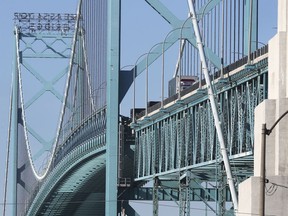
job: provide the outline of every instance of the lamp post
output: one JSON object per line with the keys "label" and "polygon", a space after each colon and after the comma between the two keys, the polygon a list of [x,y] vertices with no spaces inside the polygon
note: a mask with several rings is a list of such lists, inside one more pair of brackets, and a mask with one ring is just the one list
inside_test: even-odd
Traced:
{"label": "lamp post", "polygon": [[261,161],[260,174],[260,178],[262,178],[262,184],[260,190],[260,201],[259,214],[260,216],[264,216],[265,214],[265,193],[266,175],[266,170],[265,172],[266,166],[266,135],[270,135],[277,124],[288,114],[288,110],[284,112],[272,126],[270,129],[267,129],[266,124],[262,124],[262,138],[261,145],[262,149],[261,154]]}
{"label": "lamp post", "polygon": [[[182,49],[182,43],[183,35],[182,37],[183,29],[187,21],[190,20],[191,16],[191,14],[189,14],[189,15],[183,23],[181,27],[180,34],[180,40],[179,45],[180,43],[179,50],[179,71],[178,78],[179,76],[178,91],[178,100],[182,99],[181,98],[181,92],[180,94],[181,90],[181,68],[182,70],[181,65]],[[187,28],[189,28],[188,26]]]}
{"label": "lamp post", "polygon": [[128,67],[133,67],[135,65],[125,65],[121,67],[120,70],[120,71]]}
{"label": "lamp post", "polygon": [[135,81],[136,77],[136,67],[139,60],[144,56],[148,54],[149,53],[145,53],[141,55],[140,55],[136,61],[134,65],[133,72],[133,107],[132,122],[134,125],[135,121],[135,114],[136,98],[136,81],[135,83],[136,79]]}
{"label": "lamp post", "polygon": [[164,57],[164,53],[166,40],[171,33],[175,31],[180,29],[181,28],[176,28],[174,29],[173,29],[169,32],[167,34],[165,37],[165,38],[162,45],[162,75],[161,90],[161,108],[165,107],[164,106],[164,87],[165,71]]}
{"label": "lamp post", "polygon": [[146,65],[146,106],[145,113],[145,117],[147,117],[148,113],[148,99],[149,95],[148,86],[148,72],[149,56],[152,53],[156,54],[154,53],[156,52],[151,52],[154,47],[163,43],[164,42],[160,42],[158,43],[157,43],[152,46],[147,54]]}

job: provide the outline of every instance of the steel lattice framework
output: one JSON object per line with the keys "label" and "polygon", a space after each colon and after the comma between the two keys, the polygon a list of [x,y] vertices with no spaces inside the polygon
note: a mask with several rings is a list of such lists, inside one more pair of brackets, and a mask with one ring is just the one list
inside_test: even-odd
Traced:
{"label": "steel lattice framework", "polygon": [[[193,91],[193,87],[182,92],[180,101],[174,96],[174,101],[170,98],[164,101],[164,107],[160,108],[160,103],[150,107],[148,114],[141,117],[134,124],[134,128],[136,132],[136,148],[135,175],[136,181],[144,181],[153,180],[157,182],[157,188],[161,185],[161,180],[165,188],[165,181],[174,182],[174,187],[179,187],[179,215],[186,215],[190,208],[189,205],[192,193],[190,191],[193,187],[190,182],[197,181],[199,186],[203,182],[217,182],[218,185],[225,180],[223,170],[223,160],[220,155],[220,148],[216,133],[215,124],[212,113],[211,106],[208,100],[207,90],[204,84],[201,89],[197,88]],[[267,54],[267,46],[253,54],[254,62],[253,68],[239,65],[234,71],[232,70],[224,76],[226,80],[219,78],[214,80],[214,87],[217,94],[218,105],[221,121],[226,123],[222,125],[227,151],[231,162],[234,181],[237,184],[241,182],[253,174],[254,117],[254,110],[257,105],[267,98],[268,94]],[[218,214],[224,214],[225,210],[225,198],[220,196],[214,200],[219,203]],[[219,189],[219,194],[227,193]],[[245,63],[247,58],[239,61]]]}
{"label": "steel lattice framework", "polygon": [[[135,127],[137,136],[137,167],[136,178],[143,179],[153,176],[156,173],[161,174],[170,171],[176,171],[183,168],[215,160],[217,159],[217,148],[219,148],[215,130],[214,122],[210,105],[208,102],[205,88],[192,93],[188,99],[179,105],[175,103],[173,108],[167,107],[161,117],[157,114],[148,117],[152,120],[139,119]],[[222,125],[225,136],[225,139],[228,144],[227,149],[230,156],[253,151],[254,108],[267,97],[267,57],[258,63],[256,67],[261,73],[250,72],[251,70],[244,69],[229,77],[231,85],[227,85],[219,84],[218,89],[219,110],[221,113],[221,120],[226,123]]]}
{"label": "steel lattice framework", "polygon": [[[11,127],[11,140],[14,145],[15,168],[13,174],[16,183],[13,188],[16,196],[14,202],[21,203],[15,210],[14,215],[72,215],[89,215],[93,211],[100,215],[117,215],[117,203],[121,197],[136,197],[141,200],[145,190],[140,187],[147,181],[153,180],[154,184],[148,193],[153,202],[153,215],[158,215],[160,194],[166,194],[171,199],[179,201],[179,215],[190,215],[190,200],[202,200],[217,216],[226,214],[225,201],[231,200],[226,188],[227,181],[217,134],[206,82],[202,77],[202,63],[198,44],[202,44],[208,64],[207,68],[213,81],[214,97],[216,101],[227,152],[232,165],[233,180],[236,185],[250,175],[253,167],[254,113],[255,107],[266,98],[268,90],[267,59],[268,45],[258,50],[258,37],[257,33],[258,17],[258,0],[237,1],[205,0],[193,0],[197,14],[194,18],[201,27],[201,42],[196,36],[190,21],[192,17],[191,12],[186,20],[178,19],[160,0],[145,0],[172,28],[163,41],[153,46],[141,61],[139,57],[131,71],[129,79],[124,85],[119,84],[123,71],[119,70],[120,50],[120,1],[110,1],[79,0],[77,14],[43,14],[15,13],[16,24],[15,33],[15,68],[13,80]],[[131,140],[127,141],[123,127],[119,129],[119,101],[138,75],[149,68],[154,61],[162,55],[164,75],[164,54],[175,42],[179,42],[179,56],[174,76],[197,76],[197,82],[189,88],[185,89],[178,88],[174,95],[165,100],[163,90],[161,103],[148,107],[149,94],[146,95],[147,105],[145,111],[133,117],[131,126],[135,132],[135,149],[130,147]],[[34,111],[29,111],[36,104],[35,110],[40,110],[41,98],[49,92],[58,103],[57,115],[58,127],[53,125],[57,130],[48,139],[41,136],[37,131],[42,118],[38,119],[38,126],[29,122]],[[124,172],[118,173],[120,158],[125,160],[125,151],[134,156],[134,185],[142,195],[136,196],[134,190],[120,187],[117,182]],[[41,68],[51,68],[51,61],[46,66],[38,59],[64,59],[64,69],[52,77],[46,78]],[[27,81],[31,75],[40,83],[39,91],[32,90],[32,94],[27,97]],[[215,188],[204,188],[203,183],[215,183]],[[215,210],[207,201],[216,201],[219,208]],[[49,105],[43,108],[43,115],[50,115]],[[44,161],[42,166],[37,163],[37,159]],[[30,74],[27,79],[23,74],[27,72]],[[38,151],[32,151],[34,146],[38,147]],[[148,93],[148,80],[146,89]]]}

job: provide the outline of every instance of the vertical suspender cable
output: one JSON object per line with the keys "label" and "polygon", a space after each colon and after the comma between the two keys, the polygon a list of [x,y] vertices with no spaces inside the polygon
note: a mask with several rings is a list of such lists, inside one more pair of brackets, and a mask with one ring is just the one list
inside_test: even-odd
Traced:
{"label": "vertical suspender cable", "polygon": [[236,42],[235,44],[236,40],[236,0],[234,0],[234,8],[233,15],[234,19],[233,22],[234,20],[233,25],[233,49],[234,53],[233,58],[233,62],[237,61],[236,60],[235,58],[236,52],[235,54],[236,50]]}
{"label": "vertical suspender cable", "polygon": [[224,0],[222,2],[222,24],[221,39],[221,78],[223,78],[224,73],[223,69],[224,71]]}
{"label": "vertical suspender cable", "polygon": [[223,2],[227,2],[225,4],[225,13],[226,17],[225,22],[225,38],[224,43],[225,41],[224,50],[224,62],[227,64],[229,64],[228,47],[228,21],[227,16],[228,18],[228,0],[224,1],[226,0],[223,0]]}
{"label": "vertical suspender cable", "polygon": [[202,63],[202,67],[203,73],[205,77],[206,83],[207,83],[208,97],[210,101],[213,114],[215,122],[215,125],[219,141],[224,164],[227,175],[227,179],[229,186],[235,211],[237,211],[238,207],[238,203],[236,191],[235,186],[233,180],[231,169],[228,156],[227,154],[226,147],[224,142],[224,138],[221,126],[221,122],[219,121],[219,117],[217,109],[216,100],[215,102],[214,94],[208,71],[207,65],[205,57],[204,50],[201,38],[199,31],[199,27],[197,22],[194,4],[193,0],[188,0],[189,7],[192,18],[192,22],[193,26],[200,57]]}
{"label": "vertical suspender cable", "polygon": [[238,56],[237,58],[239,61],[240,57],[240,38],[241,40],[240,32],[241,16],[241,11],[240,7],[241,5],[239,0],[238,3],[238,9],[237,20],[238,18],[237,27],[238,25],[237,34],[237,43],[238,41],[237,46],[237,50]]}
{"label": "vertical suspender cable", "polygon": [[253,0],[250,0],[249,16],[249,29],[248,38],[249,36],[248,41],[248,57],[247,64],[250,64],[251,62],[251,54],[250,56],[251,50],[251,46],[252,30],[252,23],[253,17],[252,19],[253,13]]}
{"label": "vertical suspender cable", "polygon": [[229,39],[229,64],[233,63],[232,62],[232,52],[231,54],[232,48],[231,50],[232,46],[232,18],[233,20],[232,11],[232,0],[231,0],[229,4],[229,17],[230,15],[229,24],[229,34],[230,32]]}

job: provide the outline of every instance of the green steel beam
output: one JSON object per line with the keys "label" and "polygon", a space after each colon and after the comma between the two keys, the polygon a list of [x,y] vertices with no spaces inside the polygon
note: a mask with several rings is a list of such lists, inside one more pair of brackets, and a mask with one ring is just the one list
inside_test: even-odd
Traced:
{"label": "green steel beam", "polygon": [[118,96],[119,84],[120,58],[120,7],[121,1],[108,0],[107,3],[108,12],[108,16],[107,49],[107,119],[106,142],[107,148],[106,157],[106,185],[105,210],[105,215],[110,216],[117,215],[117,169],[118,165],[117,163],[118,141],[118,130],[119,108],[119,100]]}
{"label": "green steel beam", "polygon": [[[52,191],[56,189],[55,186],[59,186],[59,182],[63,181],[68,175],[68,182],[69,180],[69,175],[66,174],[73,170],[78,168],[80,172],[83,166],[79,166],[79,165],[92,162],[95,166],[95,161],[97,161],[97,154],[100,160],[103,154],[105,158],[105,150],[106,146],[102,143],[97,141],[97,136],[93,139],[87,140],[80,145],[75,148],[61,160],[42,184],[35,196],[33,202],[29,203],[30,205],[29,209],[27,209],[26,215],[37,215],[37,212],[41,211],[41,209],[45,203],[44,201],[50,196]],[[86,169],[83,169],[82,173],[85,173]],[[38,204],[41,203],[41,205]]]}
{"label": "green steel beam", "polygon": [[[146,2],[166,20],[171,26],[175,31],[170,34],[167,38],[165,42],[164,52],[166,52],[176,41],[180,39],[180,30],[183,26],[182,25],[185,21],[180,20],[162,3],[158,0],[146,0]],[[147,54],[136,66],[137,70],[136,71],[136,77],[142,73],[146,69],[147,57],[148,59],[148,67],[157,59],[162,55],[162,46],[163,45],[159,44],[151,51],[151,55],[147,56]],[[220,57],[215,54],[209,47],[203,47],[207,58],[213,63],[216,68],[221,69],[221,62]],[[204,16],[206,14],[222,0],[210,0],[205,6],[201,8],[197,14]],[[183,39],[186,38],[196,49],[197,47],[196,39],[192,30],[192,24],[187,22],[191,26],[191,30],[186,32],[183,27]]]}
{"label": "green steel beam", "polygon": [[[211,112],[206,96],[197,92],[184,100],[182,106],[176,103],[166,108],[166,112],[160,112],[153,115],[149,115],[149,120],[138,120],[135,128],[138,142],[137,143],[139,149],[136,151],[138,155],[138,171],[137,180],[151,179],[154,175],[159,176],[166,176],[172,170],[176,172],[190,166],[197,166],[207,162],[206,166],[209,167],[215,158],[215,135],[209,138],[209,133],[215,134]],[[230,84],[215,81],[215,87],[221,102],[221,114],[222,118],[231,119],[230,124],[223,127],[227,133],[224,139],[229,139],[230,156],[235,155],[244,154],[253,148],[253,139],[246,135],[252,131],[254,122],[253,111],[257,104],[263,100],[266,86],[261,87],[265,82],[265,75],[267,72],[267,59],[263,59],[256,63],[253,71],[244,68],[240,71],[230,74]],[[158,167],[156,173],[147,168],[149,161],[147,159],[155,156],[151,151],[156,144],[153,140],[154,132],[160,136],[161,143],[157,144],[158,151],[161,152]],[[187,153],[184,155],[179,153],[180,147],[175,148],[176,144],[182,142],[184,147],[185,141],[193,140],[192,144],[193,150],[190,149],[191,155],[193,152],[193,158]],[[184,161],[190,159],[189,166],[181,164],[180,168],[176,164],[179,160]],[[242,176],[246,173],[250,173],[249,169],[245,171],[243,166],[239,176]],[[188,133],[184,135],[191,137],[184,140],[182,139],[184,130]],[[169,159],[164,161],[162,153],[169,156]],[[208,175],[203,172],[203,178],[209,178]],[[183,129],[183,125],[192,128],[190,129]],[[173,149],[170,153],[164,153],[169,151],[167,148]],[[228,101],[233,101],[229,108]],[[152,162],[159,159],[152,158]],[[200,130],[202,134],[195,133]],[[149,149],[147,145],[153,145]],[[155,127],[156,123],[160,127]],[[172,166],[168,163],[172,161]],[[245,127],[246,124],[251,127]],[[229,137],[227,134],[231,131]],[[241,146],[244,142],[245,146]],[[213,165],[210,169],[213,169]]]}
{"label": "green steel beam", "polygon": [[166,20],[173,28],[176,28],[181,25],[181,21],[168,9],[165,5],[158,0],[145,0],[148,4]]}
{"label": "green steel beam", "polygon": [[[220,57],[219,57],[209,48],[205,46],[204,45],[204,49],[206,57],[207,59],[208,57],[209,61],[211,61],[216,68],[219,69],[221,68],[221,62]],[[188,41],[195,47],[197,47],[197,43],[195,38],[196,37],[192,36],[192,30],[189,31],[191,31],[190,33],[186,33],[186,31],[183,31],[183,38],[187,38]]]}
{"label": "green steel beam", "polygon": [[[167,37],[165,44],[164,51],[165,52],[175,43],[179,40],[180,36],[180,29],[178,30],[175,29],[175,31],[171,33],[171,35]],[[221,61],[219,57],[209,48],[208,47],[204,47],[205,52],[208,59],[219,69],[221,68]],[[162,44],[159,44],[151,51],[148,60],[148,66],[149,66],[162,55]],[[146,69],[147,57],[146,55],[136,66],[136,77],[140,75]],[[192,34],[193,33],[190,29],[190,32],[183,30],[183,39],[187,39],[194,47],[197,47],[196,39],[195,38]]]}
{"label": "green steel beam", "polygon": [[[59,54],[55,56],[55,54],[51,54],[39,53],[38,55],[37,53],[37,58],[63,58],[63,56],[63,55],[59,55]],[[24,58],[35,58],[35,54],[28,54],[24,56],[26,57]],[[66,55],[64,55],[65,59],[66,58],[70,58],[70,53]]]}

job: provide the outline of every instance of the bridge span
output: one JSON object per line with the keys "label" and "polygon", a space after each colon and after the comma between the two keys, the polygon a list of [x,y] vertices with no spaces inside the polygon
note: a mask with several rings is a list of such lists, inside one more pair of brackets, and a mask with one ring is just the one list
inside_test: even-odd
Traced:
{"label": "bridge span", "polygon": [[[153,210],[150,215],[159,215],[159,201],[174,201],[177,205],[181,216],[193,214],[190,205],[194,201],[201,201],[212,215],[235,215],[238,210],[238,189],[240,184],[254,175],[255,137],[255,108],[267,99],[269,79],[268,72],[268,45],[258,43],[258,1],[188,0],[190,8],[188,17],[183,20],[174,15],[164,4],[157,0],[146,0],[149,6],[159,14],[171,28],[164,40],[152,46],[148,52],[140,56],[128,71],[120,66],[121,1],[103,0],[79,0],[77,14],[39,13],[15,13],[15,62],[9,131],[10,140],[8,144],[12,146],[13,202],[18,204],[12,210],[12,215],[140,215],[131,207],[129,200],[150,200],[153,204]],[[133,105],[130,116],[124,116],[118,108],[130,90],[133,95]],[[166,68],[170,50],[177,46],[176,70],[171,75]],[[156,74],[151,75],[150,69],[157,64],[161,64],[161,88],[156,85]],[[150,100],[157,86],[162,100]],[[47,136],[44,128],[49,124],[51,133]],[[4,216],[7,207],[4,202]]]}

